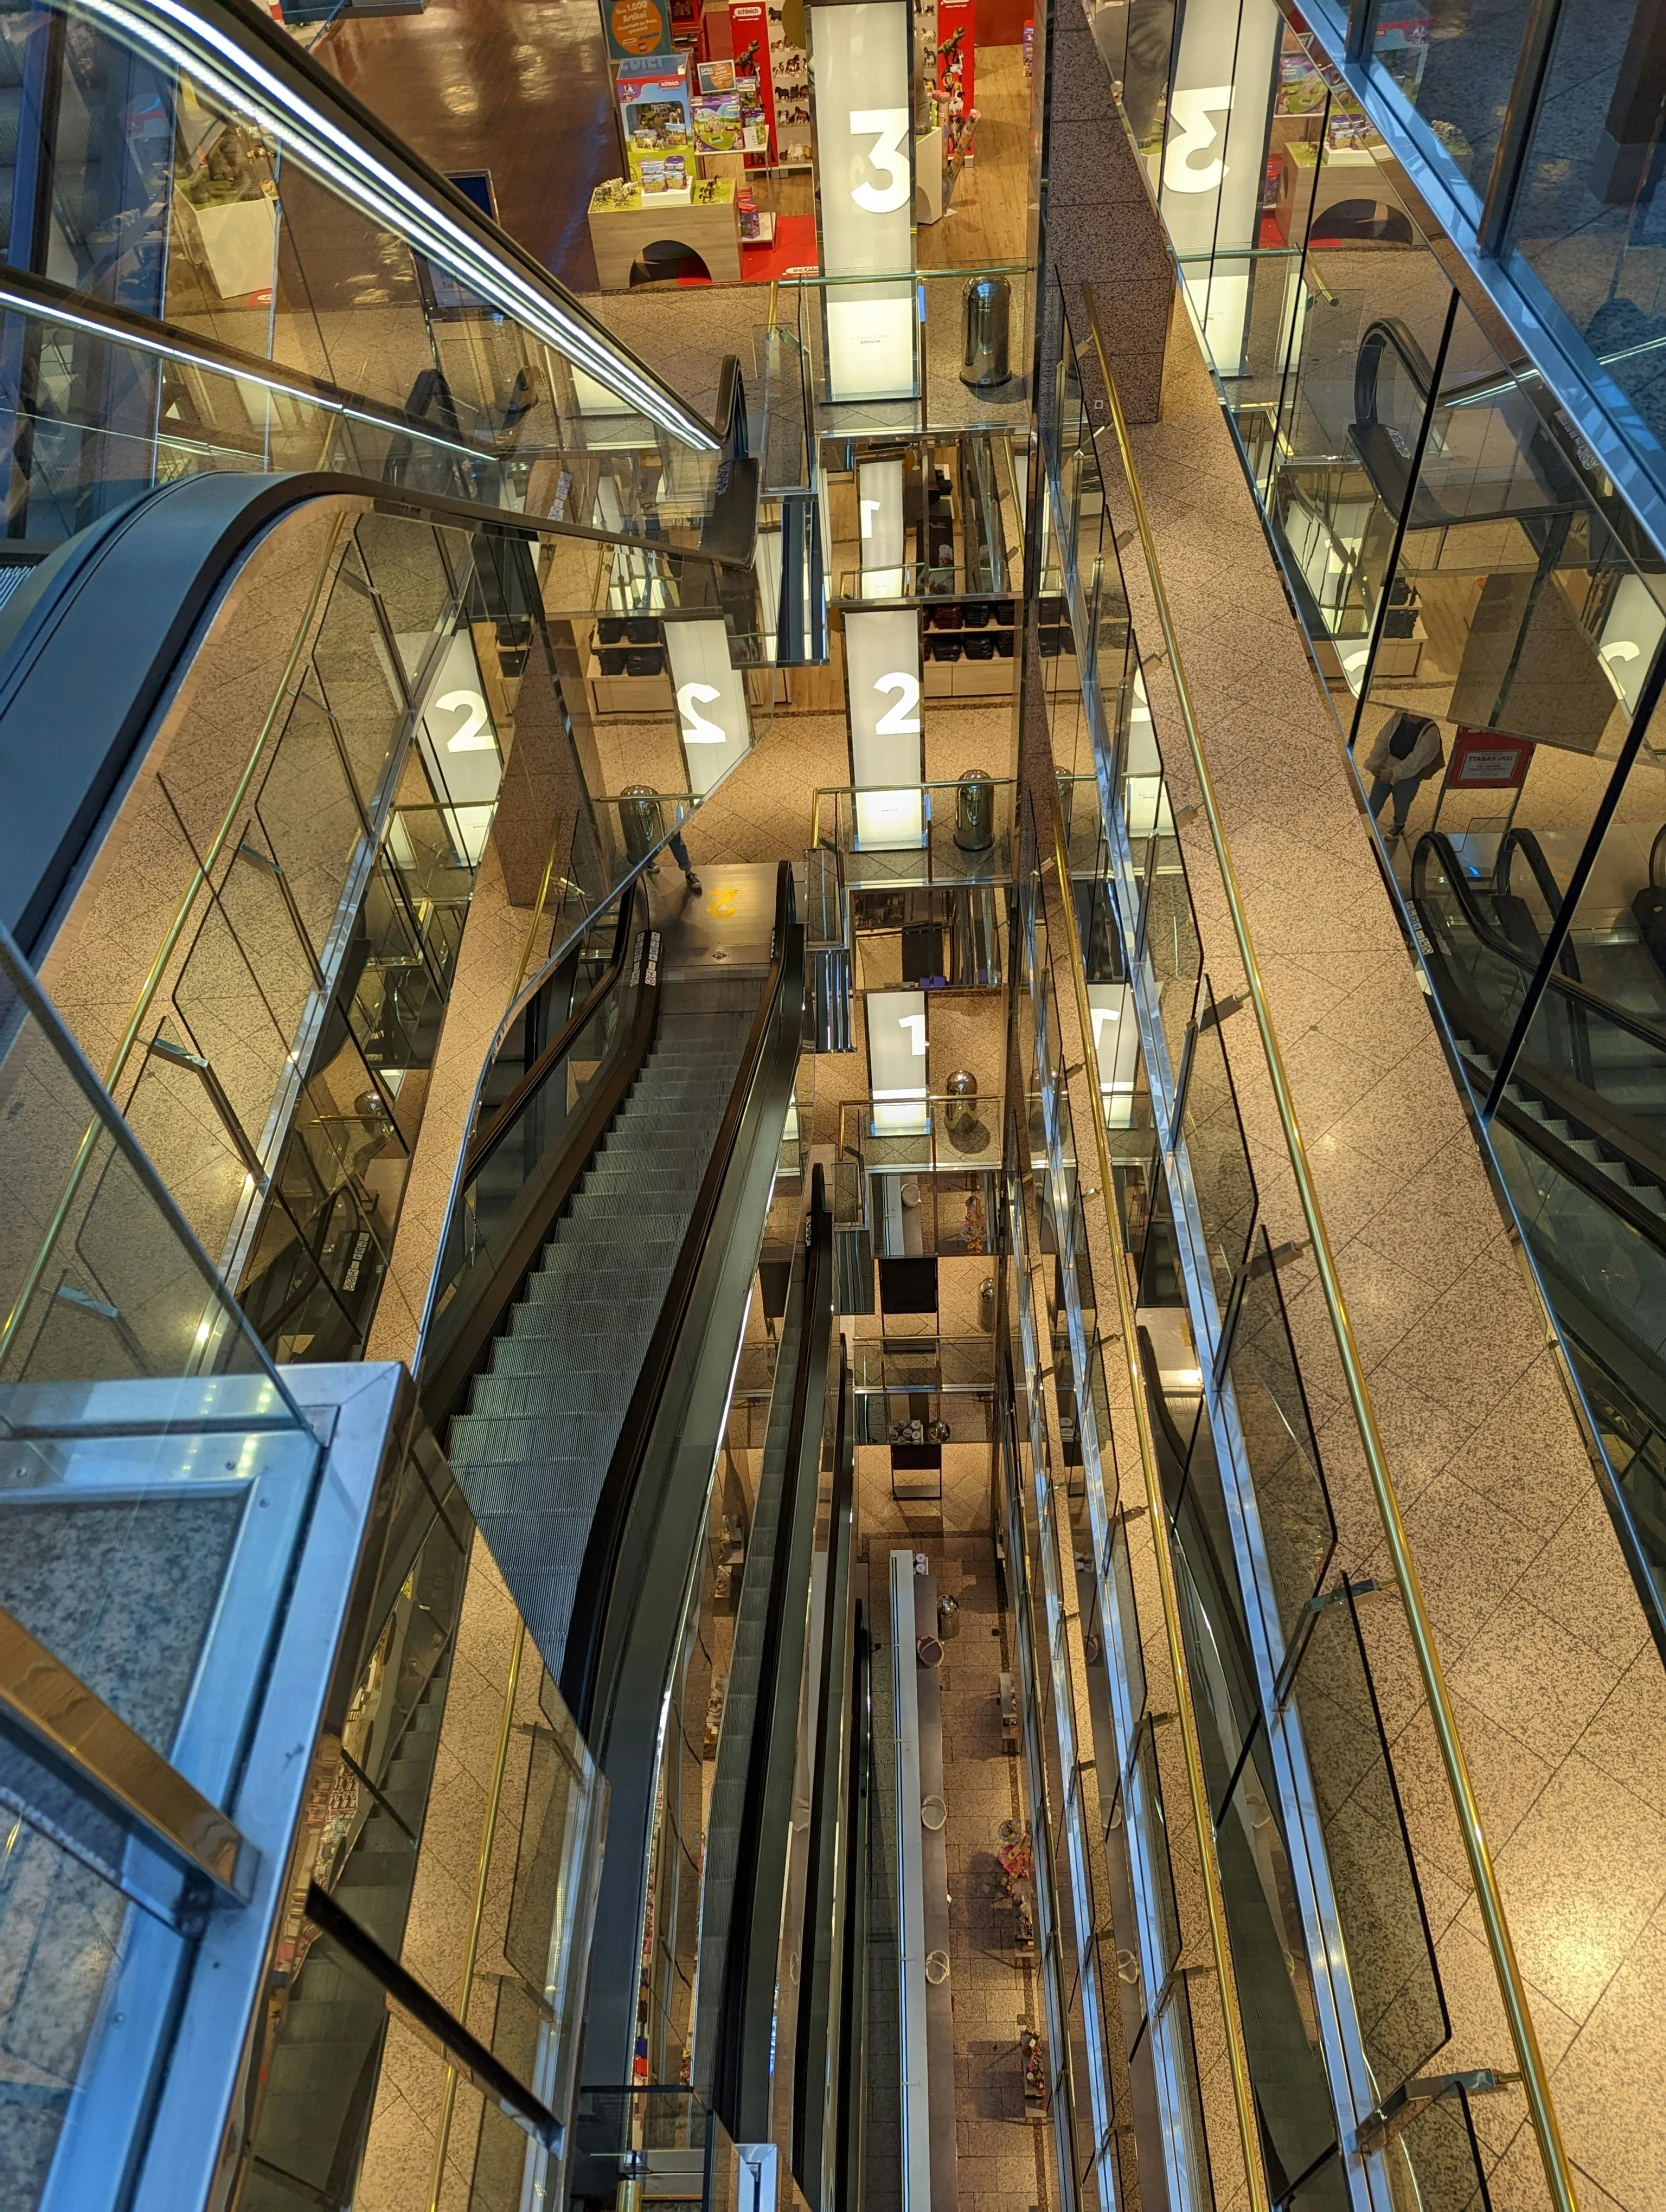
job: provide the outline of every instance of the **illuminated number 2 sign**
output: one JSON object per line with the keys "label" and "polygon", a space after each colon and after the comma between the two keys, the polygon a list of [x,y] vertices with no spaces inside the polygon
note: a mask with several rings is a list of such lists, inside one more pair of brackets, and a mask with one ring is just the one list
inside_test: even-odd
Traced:
{"label": "illuminated number 2 sign", "polygon": [[726,742],[729,733],[700,713],[699,708],[717,702],[721,695],[717,687],[698,681],[682,684],[677,691],[677,702],[682,720],[682,737],[685,744],[721,744]]}
{"label": "illuminated number 2 sign", "polygon": [[921,688],[917,677],[902,671],[894,671],[875,678],[873,689],[883,695],[895,695],[895,702],[874,722],[874,735],[879,736],[918,736],[922,730],[918,710]]}

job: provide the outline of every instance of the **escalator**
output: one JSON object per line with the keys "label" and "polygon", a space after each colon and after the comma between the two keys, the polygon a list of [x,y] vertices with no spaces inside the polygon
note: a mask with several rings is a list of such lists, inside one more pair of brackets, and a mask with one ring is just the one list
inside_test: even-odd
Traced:
{"label": "escalator", "polygon": [[[1591,1187],[1626,1217],[1666,1235],[1666,1028],[1591,990],[1580,978],[1577,953],[1570,941],[1500,1102],[1499,1114],[1529,1142],[1551,1142],[1565,1153],[1571,1149],[1598,1180]],[[1412,895],[1432,952],[1441,1001],[1483,1096],[1489,1088],[1542,951],[1544,937],[1536,906],[1509,888],[1510,875],[1485,886],[1471,878],[1446,835],[1434,831],[1421,838],[1412,859]]]}
{"label": "escalator", "polygon": [[[597,1956],[635,1955],[653,1862],[659,1719],[696,1595],[711,1483],[773,1184],[803,1027],[804,958],[789,866],[780,867],[768,940],[713,946],[703,914],[639,881],[602,921],[582,970],[552,968],[502,1035],[508,1073],[483,1078],[475,1133],[460,1171],[419,1377],[424,1402],[500,1569],[608,1778],[613,1796],[598,1915]],[[854,1431],[842,1355],[835,1361],[831,1219],[818,1172],[791,1278],[736,1622],[735,1650],[709,1825],[701,1919],[711,2005],[695,2055],[724,2123],[767,2135],[771,2076],[783,2057],[777,2002],[785,1899],[844,1898],[858,1657],[852,1594]],[[842,1939],[806,1919],[807,1992],[801,2051],[815,2093],[810,2155],[836,2157],[844,2108],[821,2086],[838,2073],[848,1964]],[[584,2069],[596,2081],[628,2080],[638,2027],[635,1977],[610,1973],[592,1989]],[[824,1449],[832,1470],[831,1543],[813,1567]],[[813,1773],[810,1835],[791,1817],[795,1790]],[[559,1024],[533,1004],[545,990],[572,1006]]]}
{"label": "escalator", "polygon": [[[652,1037],[602,1138],[531,1272],[449,1437],[452,1465],[542,1650],[564,1651],[597,1506],[636,1386],[639,1358],[662,1308],[759,1006],[757,979],[725,974],[692,980],[657,1010]],[[545,1494],[532,1513],[521,1503],[530,1484]],[[515,1116],[498,1117],[505,1139],[513,1135]],[[639,986],[640,1006],[652,1009],[655,994]],[[504,1143],[487,1155],[502,1164]]]}
{"label": "escalator", "polygon": [[[614,946],[600,977],[478,1126],[460,1170],[419,1376],[426,1414],[448,1441],[453,1465],[504,1574],[583,1727],[594,1721],[613,1572],[697,1283],[706,1277],[718,1228],[756,1243],[792,1084],[802,1017],[802,931],[794,918],[791,869],[780,867],[769,963],[708,964],[685,918],[634,884],[609,918]],[[519,1065],[529,1013],[523,1010],[504,1037],[513,1065]],[[741,1314],[719,1317],[736,1334]]]}
{"label": "escalator", "polygon": [[[1549,985],[1489,1123],[1489,1133],[1557,1316],[1580,1362],[1639,1435],[1666,1424],[1661,1388],[1661,1324],[1666,1302],[1666,1020],[1654,1020],[1592,990],[1579,974],[1579,955],[1570,944]],[[1478,1098],[1488,1095],[1544,944],[1537,900],[1512,889],[1508,862],[1490,884],[1474,881],[1444,834],[1427,833],[1413,852],[1412,893],[1439,999]],[[1666,1564],[1666,1510],[1657,1484],[1640,1482],[1631,1502],[1646,1546]],[[1640,945],[1627,994],[1660,1003]]]}

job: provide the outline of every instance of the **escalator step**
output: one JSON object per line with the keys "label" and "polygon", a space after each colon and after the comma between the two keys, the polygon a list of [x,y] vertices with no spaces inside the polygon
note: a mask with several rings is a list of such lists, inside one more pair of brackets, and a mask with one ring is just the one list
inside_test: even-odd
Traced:
{"label": "escalator step", "polygon": [[594,1373],[581,1377],[554,1365],[549,1372],[489,1373],[475,1378],[468,1418],[620,1419],[630,1399],[635,1378],[619,1369],[611,1377]]}
{"label": "escalator step", "polygon": [[474,1468],[511,1463],[555,1464],[548,1455],[558,1449],[563,1457],[587,1466],[597,1454],[605,1461],[616,1441],[622,1418],[621,1413],[596,1413],[502,1416],[489,1413],[460,1415],[452,1423],[452,1457]]}
{"label": "escalator step", "polygon": [[563,1374],[577,1383],[621,1381],[621,1388],[629,1389],[628,1360],[622,1361],[613,1328],[604,1317],[617,1309],[599,1308],[586,1326],[564,1329],[559,1336],[527,1328],[518,1333],[502,1334],[494,1341],[488,1375],[511,1377]]}

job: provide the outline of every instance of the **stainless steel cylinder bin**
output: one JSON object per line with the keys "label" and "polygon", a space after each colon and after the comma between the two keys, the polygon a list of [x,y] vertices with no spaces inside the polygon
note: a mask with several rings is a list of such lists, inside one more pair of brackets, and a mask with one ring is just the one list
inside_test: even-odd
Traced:
{"label": "stainless steel cylinder bin", "polygon": [[946,1132],[951,1139],[967,1134],[978,1122],[978,1084],[976,1076],[968,1070],[960,1070],[950,1076],[945,1087],[948,1100],[944,1116]]}
{"label": "stainless steel cylinder bin", "polygon": [[648,786],[639,784],[627,787],[621,795],[619,806],[621,833],[625,849],[627,865],[634,865],[646,857],[659,842],[664,833],[661,804]]}
{"label": "stainless steel cylinder bin", "polygon": [[961,381],[970,387],[982,389],[1004,384],[1009,378],[1010,284],[1002,274],[988,274],[969,278],[964,291],[964,339]]}
{"label": "stainless steel cylinder bin", "polygon": [[954,841],[957,848],[970,852],[989,851],[995,840],[995,804],[993,779],[983,770],[972,770],[962,774],[958,780],[956,799],[956,824]]}

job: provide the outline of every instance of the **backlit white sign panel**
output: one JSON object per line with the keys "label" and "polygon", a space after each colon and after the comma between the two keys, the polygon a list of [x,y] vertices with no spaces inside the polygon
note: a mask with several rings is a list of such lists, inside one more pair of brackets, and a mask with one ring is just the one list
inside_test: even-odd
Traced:
{"label": "backlit white sign panel", "polygon": [[853,785],[857,787],[855,826],[858,847],[864,850],[917,849],[925,844],[923,727],[919,618],[912,609],[845,611],[844,636]]}
{"label": "backlit white sign panel", "polygon": [[913,157],[909,70],[910,16],[906,0],[857,0],[857,4],[810,8],[822,269],[829,278],[889,277],[889,283],[829,283],[824,289],[829,397],[835,401],[915,397],[917,388],[913,237]]}
{"label": "backlit white sign panel", "polygon": [[906,588],[904,569],[905,533],[903,507],[904,464],[901,457],[862,461],[856,470],[862,595],[866,598],[891,598],[901,596]]}
{"label": "backlit white sign panel", "polygon": [[750,737],[743,672],[730,666],[728,632],[721,617],[666,621],[666,644],[690,791],[701,796],[749,749]]}
{"label": "backlit white sign panel", "polygon": [[922,990],[865,993],[865,1001],[874,1133],[922,1132],[929,1127],[927,1105],[927,1026],[926,993]]}
{"label": "backlit white sign panel", "polygon": [[1187,266],[1188,258],[1230,252],[1243,255],[1257,245],[1274,76],[1282,20],[1274,0],[1186,0],[1161,159],[1158,200],[1181,264],[1189,296],[1218,370],[1230,376],[1241,369],[1249,291],[1249,261],[1224,260],[1209,269]]}

